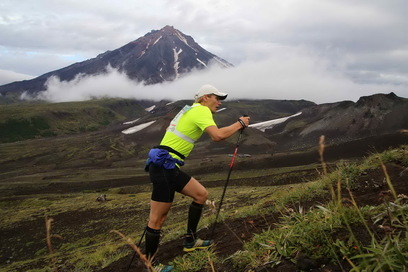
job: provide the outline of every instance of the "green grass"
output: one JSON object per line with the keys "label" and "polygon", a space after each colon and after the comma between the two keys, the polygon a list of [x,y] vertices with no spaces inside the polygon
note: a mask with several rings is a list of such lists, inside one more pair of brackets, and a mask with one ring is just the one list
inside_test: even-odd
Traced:
{"label": "green grass", "polygon": [[216,253],[213,248],[209,248],[211,249],[200,251],[193,251],[192,253],[184,255],[173,260],[170,264],[175,267],[175,271],[180,272],[193,272],[202,271],[204,268],[207,271],[211,271],[212,264],[220,261]]}
{"label": "green grass", "polygon": [[[244,249],[230,257],[237,269],[248,271],[252,268],[259,267],[267,263],[277,265],[284,259],[290,259],[296,263],[296,256],[301,253],[315,259],[328,258],[334,263],[346,258],[354,271],[405,271],[408,266],[408,242],[406,234],[408,229],[408,206],[403,196],[390,203],[378,206],[358,207],[353,201],[353,206],[343,206],[335,192],[333,196],[333,201],[310,211],[305,211],[301,208],[297,211],[292,209],[288,210],[284,208],[288,201],[283,199],[293,198],[297,201],[301,198],[307,198],[311,193],[307,188],[300,196],[297,191],[283,198],[281,208],[282,220],[277,228],[268,230],[258,235],[250,242],[244,245]],[[382,162],[396,161],[400,162],[404,161],[406,155],[403,150],[392,150],[380,154],[376,154],[365,160],[362,164],[340,165],[338,170],[329,177],[316,181],[316,185],[331,186],[336,184],[336,176],[342,179],[337,179],[338,185],[341,181],[348,180],[352,186],[355,177],[367,170],[380,167]],[[373,229],[384,226],[390,226],[394,229],[394,233],[389,233],[383,238],[373,235]],[[365,228],[367,235],[366,239],[356,238],[356,233]],[[368,226],[373,220],[376,227]],[[344,229],[348,230],[348,235],[344,235]],[[330,191],[326,189],[326,194]]]}
{"label": "green grass", "polygon": [[94,100],[83,102],[45,103],[20,103],[0,106],[0,142],[12,142],[30,139],[64,135],[69,135],[84,132],[95,131],[106,126],[115,121],[121,121],[127,118],[138,116],[139,117],[146,113],[143,108],[135,101],[127,100],[104,99],[106,100]]}

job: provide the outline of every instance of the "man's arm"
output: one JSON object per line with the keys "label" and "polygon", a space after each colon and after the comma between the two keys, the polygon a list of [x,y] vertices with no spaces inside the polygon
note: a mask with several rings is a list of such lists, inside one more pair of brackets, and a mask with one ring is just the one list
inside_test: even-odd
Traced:
{"label": "man's arm", "polygon": [[[205,129],[205,132],[208,133],[212,140],[216,142],[223,140],[230,137],[231,136],[236,132],[243,128],[243,127],[239,121],[238,121],[226,127],[219,128],[215,126],[210,126]],[[239,119],[241,119],[247,127],[249,124],[249,117],[242,117]]]}

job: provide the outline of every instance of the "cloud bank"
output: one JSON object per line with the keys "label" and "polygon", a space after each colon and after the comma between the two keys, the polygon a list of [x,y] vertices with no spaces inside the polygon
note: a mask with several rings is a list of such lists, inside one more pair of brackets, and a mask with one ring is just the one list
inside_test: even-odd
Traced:
{"label": "cloud bank", "polygon": [[[231,92],[231,98],[245,98],[306,99],[325,102],[346,99],[355,100],[360,96],[380,92],[393,92],[407,98],[408,82],[408,20],[408,1],[402,0],[387,1],[379,0],[333,0],[329,1],[315,0],[300,1],[294,0],[221,1],[211,0],[192,1],[184,0],[123,1],[118,5],[113,5],[111,0],[85,1],[76,0],[62,1],[47,0],[25,1],[2,0],[0,11],[0,84],[15,81],[9,74],[14,73],[36,76],[94,57],[101,53],[118,48],[144,35],[151,30],[170,25],[191,36],[205,49],[237,66],[227,71],[209,70],[204,75],[195,73],[177,82],[144,88],[131,82],[121,75],[113,72],[106,78],[81,78],[68,83],[54,79],[50,81],[48,91],[42,95],[51,100],[83,99],[104,94],[110,96],[116,92],[125,97],[144,96],[178,98],[189,98],[199,84],[212,83]],[[56,89],[64,89],[63,93],[58,93]]]}
{"label": "cloud bank", "polygon": [[[47,84],[47,90],[39,94],[38,98],[54,102],[77,101],[88,100],[93,98],[112,97],[159,100],[164,99],[174,100],[187,99],[193,99],[194,93],[201,85],[212,84],[218,88],[229,93],[228,99],[259,99],[298,100],[303,99],[318,103],[327,103],[348,100],[356,101],[359,97],[373,94],[394,92],[399,96],[408,97],[407,84],[392,85],[388,84],[371,84],[359,83],[350,79],[340,65],[334,66],[324,57],[303,48],[278,47],[270,51],[266,58],[253,61],[246,61],[233,68],[225,69],[213,66],[206,70],[194,71],[173,82],[169,82],[153,85],[146,85],[132,81],[124,74],[110,68],[108,74],[95,76],[79,76],[71,81],[61,81],[55,77],[50,78]],[[23,98],[30,98],[26,94]]]}
{"label": "cloud bank", "polygon": [[15,71],[4,70],[0,69],[0,85],[6,84],[11,82],[24,80],[28,80],[33,78],[33,76],[28,75],[20,73],[14,72]]}

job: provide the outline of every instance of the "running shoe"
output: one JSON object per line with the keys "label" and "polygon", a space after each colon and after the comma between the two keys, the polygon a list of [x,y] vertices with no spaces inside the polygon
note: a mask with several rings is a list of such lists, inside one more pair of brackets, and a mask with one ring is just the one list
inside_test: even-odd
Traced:
{"label": "running shoe", "polygon": [[173,266],[161,264],[162,263],[158,263],[158,264],[153,265],[153,271],[156,272],[168,272],[173,271]]}
{"label": "running shoe", "polygon": [[204,240],[197,238],[197,239],[190,243],[189,243],[185,241],[183,245],[184,248],[183,249],[184,252],[189,252],[193,251],[197,249],[205,249],[209,247],[213,244],[213,241],[211,240]]}

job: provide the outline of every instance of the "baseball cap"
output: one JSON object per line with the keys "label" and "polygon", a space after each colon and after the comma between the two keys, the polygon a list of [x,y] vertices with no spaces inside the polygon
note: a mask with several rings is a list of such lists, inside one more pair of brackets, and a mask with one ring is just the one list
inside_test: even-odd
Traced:
{"label": "baseball cap", "polygon": [[228,94],[226,93],[221,92],[216,88],[213,86],[209,84],[205,84],[207,85],[203,85],[197,92],[194,97],[196,99],[197,99],[205,95],[213,94],[217,96],[222,100],[226,99],[226,98]]}

